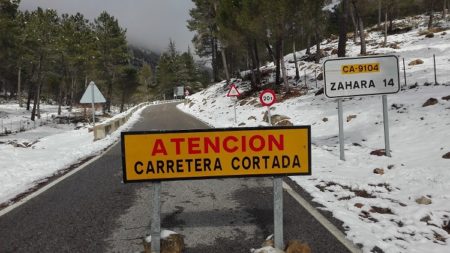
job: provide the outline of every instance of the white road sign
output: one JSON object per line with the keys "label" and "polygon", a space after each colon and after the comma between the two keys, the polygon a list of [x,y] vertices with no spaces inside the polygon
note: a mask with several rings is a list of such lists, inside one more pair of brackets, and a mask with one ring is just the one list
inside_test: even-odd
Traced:
{"label": "white road sign", "polygon": [[269,89],[266,89],[260,93],[260,101],[263,106],[270,106],[275,103],[276,100],[276,96],[274,91]]}
{"label": "white road sign", "polygon": [[324,71],[325,95],[330,98],[358,96],[397,93],[400,89],[400,83],[398,59],[395,55],[387,55],[385,56],[375,56],[352,58],[339,58],[326,60],[324,63]]}
{"label": "white road sign", "polygon": [[91,81],[85,91],[80,101],[81,104],[86,103],[104,103],[107,101],[106,100],[98,88],[93,81]]}
{"label": "white road sign", "polygon": [[176,86],[178,87],[174,87],[174,97],[177,96],[183,96],[184,94],[184,86]]}
{"label": "white road sign", "polygon": [[227,94],[227,97],[236,97],[240,96],[240,93],[234,84],[231,84],[229,90]]}

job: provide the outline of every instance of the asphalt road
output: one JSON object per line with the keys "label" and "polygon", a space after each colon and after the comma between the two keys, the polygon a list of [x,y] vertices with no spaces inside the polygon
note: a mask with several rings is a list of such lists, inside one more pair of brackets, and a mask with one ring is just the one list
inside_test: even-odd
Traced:
{"label": "asphalt road", "polygon": [[[0,252],[139,252],[143,250],[142,238],[150,233],[151,202],[152,192],[150,183],[122,184],[121,154],[120,145],[116,144],[100,158],[48,190],[0,218]],[[187,247],[185,253],[210,253],[249,252],[249,248],[258,248],[267,236],[271,234],[273,229],[272,192],[272,178],[244,178],[197,180],[171,181],[162,183],[162,228],[172,230],[184,235]],[[340,243],[295,201],[290,195],[284,192],[284,226],[285,240],[298,239],[308,243],[314,252],[327,253],[349,252],[346,248]],[[141,120],[131,130],[168,129],[166,130],[208,128],[205,124],[177,110],[173,103],[149,107],[143,112]]]}

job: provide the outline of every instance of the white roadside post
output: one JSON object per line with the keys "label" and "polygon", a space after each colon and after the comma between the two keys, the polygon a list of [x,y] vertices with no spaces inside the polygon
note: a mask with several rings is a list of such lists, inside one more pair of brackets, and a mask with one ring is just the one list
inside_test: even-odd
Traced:
{"label": "white roadside post", "polygon": [[[274,198],[273,200],[274,222],[274,247],[278,249],[284,249],[284,245],[283,213],[283,187],[282,189],[283,178],[280,176],[274,176],[273,181],[273,194]],[[266,106],[267,110],[268,122],[271,127],[272,125],[270,110],[270,106],[276,102],[276,96],[274,90],[266,89],[260,93],[259,99],[262,105]]]}
{"label": "white roadside post", "polygon": [[385,148],[385,152],[386,156],[390,157],[389,129],[387,103],[387,94],[399,93],[400,89],[399,63],[397,57],[393,55],[384,55],[382,56],[375,56],[352,58],[343,58],[329,59],[325,61],[323,66],[324,70],[324,81],[325,87],[324,92],[327,97],[338,99],[339,136],[340,148],[340,156],[341,160],[345,160],[344,149],[344,136],[343,123],[342,98],[346,97],[376,95],[382,95]]}
{"label": "white roadside post", "polygon": [[237,115],[236,111],[237,103],[237,97],[240,96],[240,93],[234,84],[231,84],[229,90],[227,94],[227,97],[234,99],[234,122],[236,125],[237,121]]}
{"label": "white roadside post", "polygon": [[95,103],[104,103],[107,101],[106,100],[98,88],[93,81],[91,81],[85,91],[80,101],[81,104],[92,104],[93,123],[93,127],[94,137],[95,135]]}

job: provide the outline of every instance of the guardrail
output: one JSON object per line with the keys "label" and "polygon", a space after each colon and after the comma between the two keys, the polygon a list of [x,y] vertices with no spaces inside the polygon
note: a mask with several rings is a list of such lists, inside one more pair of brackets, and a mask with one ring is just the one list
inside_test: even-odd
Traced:
{"label": "guardrail", "polygon": [[93,130],[94,136],[94,141],[99,140],[104,138],[115,131],[121,126],[127,122],[133,113],[137,111],[139,109],[150,104],[151,103],[142,103],[130,109],[125,113],[122,115],[118,116],[101,123],[95,126]]}
{"label": "guardrail", "polygon": [[104,138],[115,131],[129,120],[132,114],[142,107],[153,104],[153,105],[164,104],[166,103],[181,102],[185,100],[175,99],[177,100],[171,100],[157,101],[142,103],[130,109],[125,113],[122,115],[113,118],[99,124],[95,126],[93,131],[94,133],[94,141],[99,140]]}

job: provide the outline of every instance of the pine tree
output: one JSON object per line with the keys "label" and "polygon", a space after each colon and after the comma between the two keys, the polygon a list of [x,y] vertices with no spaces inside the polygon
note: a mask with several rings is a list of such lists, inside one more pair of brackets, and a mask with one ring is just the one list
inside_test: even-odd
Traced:
{"label": "pine tree", "polygon": [[[19,27],[16,18],[18,14],[18,7],[19,1],[0,0],[0,63],[0,85],[4,84],[2,85],[6,95],[8,89],[12,95],[15,85],[13,85],[13,81],[15,76],[14,73],[16,73],[16,67],[19,63],[14,59],[17,59],[17,50],[16,41],[20,33]],[[2,86],[0,86],[0,90],[2,90]]]}
{"label": "pine tree", "polygon": [[95,28],[96,50],[96,56],[98,67],[102,71],[101,76],[107,86],[106,97],[107,101],[104,108],[108,113],[111,109],[111,105],[113,97],[113,89],[118,75],[120,75],[120,68],[125,65],[127,65],[129,58],[125,33],[127,32],[118,25],[118,20],[106,12],[102,12],[98,18],[94,20]]}

